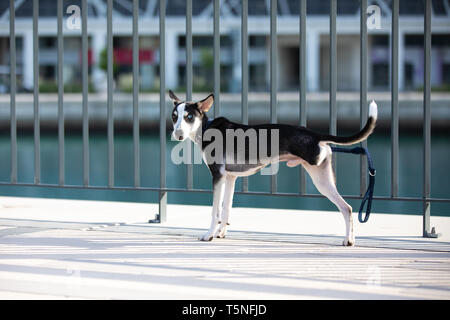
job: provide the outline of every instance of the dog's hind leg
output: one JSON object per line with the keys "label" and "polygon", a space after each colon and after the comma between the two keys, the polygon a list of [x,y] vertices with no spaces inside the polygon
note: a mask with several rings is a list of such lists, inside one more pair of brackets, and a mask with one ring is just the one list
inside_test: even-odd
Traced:
{"label": "dog's hind leg", "polygon": [[343,215],[346,226],[346,237],[343,244],[346,246],[353,246],[355,243],[355,239],[353,229],[352,207],[341,197],[336,188],[333,171],[332,172],[331,151],[319,166],[315,165],[305,164],[303,165],[311,177],[314,184],[320,193],[327,197],[332,203],[334,203]]}
{"label": "dog's hind leg", "polygon": [[220,219],[221,221],[219,228],[216,232],[215,237],[220,238],[225,238],[227,230],[227,226],[229,225],[229,218],[232,205],[233,198],[235,186],[235,182],[238,177],[231,175],[227,175],[225,182],[225,187],[223,203],[222,214]]}
{"label": "dog's hind leg", "polygon": [[213,238],[219,226],[220,217],[221,213],[221,208],[224,192],[225,176],[217,177],[213,182],[213,202],[212,215],[210,227],[208,231],[203,235],[198,240],[205,241],[211,241]]}

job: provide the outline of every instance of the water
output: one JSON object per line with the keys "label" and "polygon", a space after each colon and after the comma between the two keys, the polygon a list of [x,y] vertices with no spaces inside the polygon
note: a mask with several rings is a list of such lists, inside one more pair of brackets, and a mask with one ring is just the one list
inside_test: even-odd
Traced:
{"label": "water", "polygon": [[[143,202],[157,202],[157,192],[141,191],[63,189],[36,187],[0,186],[0,195],[57,198],[105,200]],[[418,135],[400,135],[399,196],[412,197],[421,197],[423,181],[422,173],[423,161],[422,137]],[[292,209],[337,210],[327,199],[296,197],[235,195],[233,206]],[[432,135],[432,198],[450,198],[450,171],[447,166],[450,155],[450,142],[445,134]],[[378,196],[390,196],[390,136],[378,133],[369,138],[368,144],[377,172],[375,190],[374,194]],[[159,187],[159,136],[154,133],[142,133],[140,142],[141,150],[141,185],[147,187]],[[133,145],[132,136],[127,133],[115,133],[115,186],[133,186]],[[90,133],[90,185],[106,186],[108,181],[107,154],[107,136],[100,133]],[[75,185],[82,185],[82,137],[78,134],[67,133],[65,139],[65,172],[66,184]],[[337,162],[337,183],[339,192],[344,195],[359,194],[359,157],[354,155],[339,154]],[[58,184],[58,150],[57,135],[41,133],[41,183]],[[18,134],[18,182],[32,183],[34,175],[34,146],[32,134]],[[421,202],[374,201],[372,211],[403,214],[421,214]],[[174,144],[167,136],[167,188],[184,188],[186,184],[186,169],[184,165],[174,165],[170,160],[170,151]],[[296,193],[299,189],[298,168],[289,168],[282,162],[278,175],[278,191]],[[168,198],[169,203],[211,205],[211,193],[169,193]],[[8,135],[2,134],[0,138],[0,181],[10,181],[10,144]],[[206,165],[194,165],[194,188],[211,189],[211,179]],[[270,177],[257,174],[249,178],[249,191],[270,191]],[[436,204],[431,207],[432,215],[450,216],[450,204]],[[318,193],[308,176],[307,183],[307,193]],[[349,200],[355,211],[359,208],[360,200]],[[241,190],[241,179],[238,179],[236,190]]]}

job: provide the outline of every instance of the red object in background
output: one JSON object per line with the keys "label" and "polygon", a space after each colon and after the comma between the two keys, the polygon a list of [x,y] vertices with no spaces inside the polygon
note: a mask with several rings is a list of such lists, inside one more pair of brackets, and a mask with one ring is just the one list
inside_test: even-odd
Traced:
{"label": "red object in background", "polygon": [[[133,55],[132,49],[124,48],[118,48],[113,50],[114,58],[114,62],[120,65],[132,65],[132,53]],[[154,63],[154,51],[149,49],[139,49],[139,63]],[[92,49],[88,49],[88,67],[95,63],[94,59],[94,55]],[[82,63],[82,55],[80,50],[79,60],[80,66]]]}
{"label": "red object in background", "polygon": [[[93,54],[92,49],[88,49],[88,66],[90,66],[95,62],[94,59],[94,58]],[[80,66],[82,63],[82,53],[80,49],[79,60]]]}
{"label": "red object in background", "polygon": [[[132,65],[133,56],[133,52],[132,49],[126,48],[117,48],[115,49],[114,50],[114,62],[120,65]],[[154,53],[152,50],[148,49],[140,49],[139,52],[139,62],[142,63],[153,63],[154,61]]]}

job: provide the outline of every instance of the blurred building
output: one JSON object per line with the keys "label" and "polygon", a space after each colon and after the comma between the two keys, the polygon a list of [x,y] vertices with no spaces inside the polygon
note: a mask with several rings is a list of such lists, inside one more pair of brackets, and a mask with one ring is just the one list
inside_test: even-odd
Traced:
{"label": "blurred building", "polygon": [[[278,82],[280,91],[296,91],[299,85],[299,72],[306,72],[308,91],[327,91],[329,83],[329,0],[307,0],[307,70],[299,70],[299,0],[279,0],[277,25],[278,43]],[[399,42],[399,90],[418,90],[423,84],[423,0],[400,0]],[[338,90],[347,91],[359,90],[360,20],[359,0],[337,0],[337,46]],[[249,86],[251,91],[267,91],[269,82],[269,19],[270,1],[260,0],[249,0],[248,36],[249,40]],[[241,65],[240,0],[221,0],[220,38],[221,46],[221,90],[225,92],[236,92],[240,90]],[[141,91],[157,90],[159,86],[159,0],[139,0],[139,34]],[[194,0],[193,5],[193,45],[194,91],[211,91],[213,62],[212,25],[213,4],[211,0]],[[167,88],[184,88],[186,71],[185,10],[185,0],[167,0],[166,41],[166,74]],[[377,5],[381,10],[381,28],[368,31],[368,68],[369,90],[389,90],[391,10],[391,0],[368,0],[369,4]],[[114,57],[114,75],[117,90],[130,91],[132,87],[132,40],[132,0],[114,0],[113,13]],[[432,0],[432,66],[431,78],[432,86],[437,89],[450,90],[450,0]],[[39,57],[40,89],[42,93],[56,91],[56,30],[56,2],[52,0],[39,0]],[[100,91],[106,88],[104,65],[106,42],[106,0],[88,0],[88,21],[90,90]],[[32,0],[16,0],[16,35],[18,84],[20,90],[31,90],[33,86],[33,67]],[[66,92],[81,90],[81,30],[68,28],[66,23],[73,13],[66,13],[67,6],[74,5],[81,7],[81,0],[64,0],[64,83]],[[0,1],[0,92],[9,92],[9,1]]]}

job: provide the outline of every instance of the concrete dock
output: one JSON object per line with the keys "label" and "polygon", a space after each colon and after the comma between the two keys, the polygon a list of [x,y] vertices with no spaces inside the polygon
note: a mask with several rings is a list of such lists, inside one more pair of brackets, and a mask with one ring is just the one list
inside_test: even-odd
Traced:
{"label": "concrete dock", "polygon": [[266,209],[233,208],[230,230],[226,239],[215,239],[211,242],[201,242],[196,239],[209,226],[210,208],[205,206],[168,205],[168,222],[161,224],[146,223],[157,211],[157,204],[0,197],[0,299],[436,299],[450,299],[450,217],[431,217],[431,223],[442,236],[437,239],[421,238],[422,217],[417,215],[372,214],[368,223],[360,224],[355,217],[356,247],[342,247],[344,223],[340,213],[334,212]]}
{"label": "concrete dock", "polygon": [[[417,92],[399,92],[399,119],[401,127],[415,130],[422,127],[423,121],[423,93]],[[337,92],[337,108],[339,128],[353,130],[359,127],[360,121],[360,92]],[[307,120],[309,128],[328,130],[329,114],[329,96],[328,92],[307,93]],[[144,130],[151,129],[155,130],[159,128],[159,93],[139,94],[139,111],[140,127]],[[277,118],[279,123],[298,125],[299,109],[299,92],[279,92],[277,96]],[[450,119],[450,94],[433,92],[431,96],[431,120],[433,129],[447,130]],[[133,121],[133,98],[131,94],[117,93],[113,97],[115,127],[119,129],[131,129]],[[40,127],[44,129],[55,130],[58,124],[58,94],[39,94]],[[249,93],[248,98],[248,107],[249,123],[264,123],[270,120],[270,93]],[[107,124],[107,97],[105,93],[97,93],[88,95],[90,129],[104,129]],[[82,94],[72,94],[66,93],[64,97],[64,108],[65,128],[80,130],[82,121]],[[17,125],[19,129],[32,129],[34,124],[33,101],[33,94],[17,94],[16,99],[16,107]],[[390,92],[368,92],[368,101],[374,99],[378,105],[378,115],[377,126],[378,130],[390,131],[391,117],[391,101]],[[221,94],[220,98],[221,104],[221,115],[238,122],[241,120],[241,94]],[[0,94],[0,127],[9,128],[10,118],[10,99],[9,95]],[[166,123],[168,127],[172,126],[170,114],[172,103],[166,100],[167,105],[166,116]],[[207,96],[207,92],[193,94],[193,100],[197,101]]]}

